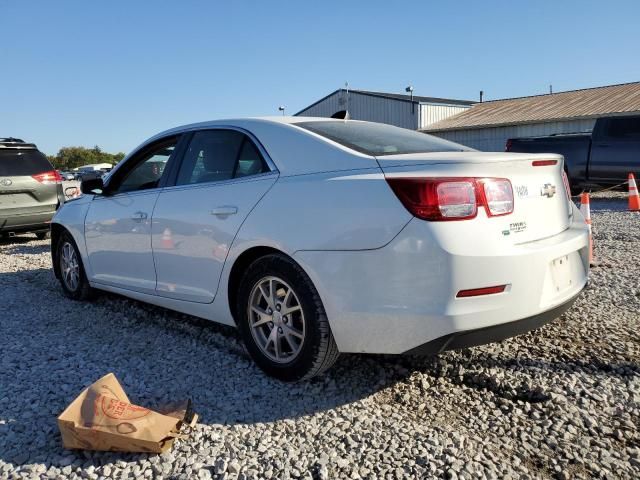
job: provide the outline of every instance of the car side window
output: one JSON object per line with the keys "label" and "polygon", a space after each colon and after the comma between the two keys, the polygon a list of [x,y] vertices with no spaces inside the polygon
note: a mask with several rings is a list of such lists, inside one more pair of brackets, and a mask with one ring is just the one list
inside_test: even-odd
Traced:
{"label": "car side window", "polygon": [[136,160],[132,159],[133,165],[131,169],[127,170],[120,179],[116,179],[111,189],[113,193],[119,193],[136,191],[154,188],[158,187],[159,182],[165,170],[165,168],[175,149],[177,143],[177,139],[173,139],[158,145],[143,153],[141,157]]}
{"label": "car side window", "polygon": [[237,178],[247,176],[254,175],[268,171],[266,163],[254,143],[246,135],[242,147],[240,151],[234,177]]}
{"label": "car side window", "polygon": [[233,130],[221,130],[213,130],[199,131],[194,134],[186,151],[179,171],[176,184],[183,185],[221,181],[258,174],[267,171],[265,162],[253,142],[243,133]]}
{"label": "car side window", "polygon": [[621,117],[619,118],[612,118],[608,119],[606,131],[606,136],[611,138],[623,140],[640,140],[640,117]]}

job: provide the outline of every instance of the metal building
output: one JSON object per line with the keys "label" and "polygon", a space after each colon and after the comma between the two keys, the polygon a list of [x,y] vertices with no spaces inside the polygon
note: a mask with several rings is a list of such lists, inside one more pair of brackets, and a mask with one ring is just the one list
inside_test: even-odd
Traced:
{"label": "metal building", "polygon": [[463,112],[422,128],[420,130],[482,151],[504,151],[508,138],[532,137],[566,133],[591,132],[598,117],[640,114],[640,82],[600,87],[527,97],[490,101],[475,104]]}
{"label": "metal building", "polygon": [[404,128],[416,130],[427,128],[431,125],[468,109],[475,102],[467,101],[410,95],[354,90],[338,89],[294,115],[303,116],[344,118],[344,114],[348,110],[350,119],[370,121],[389,124]]}

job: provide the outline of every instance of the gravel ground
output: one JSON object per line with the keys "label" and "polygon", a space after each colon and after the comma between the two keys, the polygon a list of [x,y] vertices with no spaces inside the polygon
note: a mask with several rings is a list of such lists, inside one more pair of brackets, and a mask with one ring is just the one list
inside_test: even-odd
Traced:
{"label": "gravel ground", "polygon": [[[575,306],[559,320],[535,332],[497,344],[443,354],[438,358],[345,355],[327,375],[307,383],[288,385],[266,378],[247,358],[233,330],[108,294],[101,295],[94,303],[76,303],[63,298],[51,271],[48,243],[26,237],[0,243],[1,336],[0,373],[0,478],[380,478],[640,478],[640,290],[637,263],[640,252],[640,214],[626,212],[623,193],[592,196],[596,253],[603,264],[592,271],[590,284]],[[172,400],[191,397],[202,419],[190,438],[178,442],[170,453],[158,455],[63,451],[55,418],[84,387],[111,370],[117,374],[133,402],[150,407]]]}

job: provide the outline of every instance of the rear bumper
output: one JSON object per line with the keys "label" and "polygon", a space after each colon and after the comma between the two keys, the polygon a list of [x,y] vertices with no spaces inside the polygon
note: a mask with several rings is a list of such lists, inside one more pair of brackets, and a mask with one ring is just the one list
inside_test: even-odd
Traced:
{"label": "rear bumper", "polygon": [[[431,349],[436,351],[499,340],[533,328],[540,319],[553,316],[564,307],[568,308],[587,283],[589,266],[588,255],[588,230],[580,214],[575,212],[573,222],[565,231],[544,239],[521,244],[510,243],[500,234],[502,220],[496,219],[493,225],[494,240],[483,240],[462,231],[462,222],[449,222],[446,228],[459,230],[445,238],[428,223],[414,219],[384,248],[366,251],[315,251],[297,252],[294,257],[310,276],[321,297],[339,350],[343,352],[401,354],[418,349]],[[458,291],[498,285],[507,285],[503,293],[464,298],[455,297]],[[562,258],[564,268],[558,268],[555,263]],[[433,341],[432,347],[423,347]]]}
{"label": "rear bumper", "polygon": [[406,355],[416,355],[423,356],[434,355],[445,351],[466,348],[496,342],[534,330],[558,318],[571,307],[578,298],[579,294],[562,304],[552,309],[524,319],[477,329],[453,333],[436,339],[414,348],[404,353]]}
{"label": "rear bumper", "polygon": [[49,212],[24,214],[20,215],[3,216],[1,211],[0,214],[0,232],[16,232],[14,233],[46,230],[50,228],[50,223],[55,213],[55,209]]}

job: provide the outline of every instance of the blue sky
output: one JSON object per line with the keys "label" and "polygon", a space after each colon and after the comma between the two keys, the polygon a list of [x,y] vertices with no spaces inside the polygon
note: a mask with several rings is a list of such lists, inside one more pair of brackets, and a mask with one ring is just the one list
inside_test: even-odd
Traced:
{"label": "blue sky", "polygon": [[545,93],[550,82],[557,91],[640,80],[639,46],[640,1],[461,1],[457,2],[321,1],[166,1],[54,1],[0,0],[0,137],[12,135],[37,143],[44,152],[52,154],[65,145],[99,146],[108,151],[128,151],[152,134],[172,126],[209,119],[276,114],[281,103],[292,114],[348,82],[352,88],[398,92],[411,83],[417,95],[476,99],[481,88],[489,99]]}

